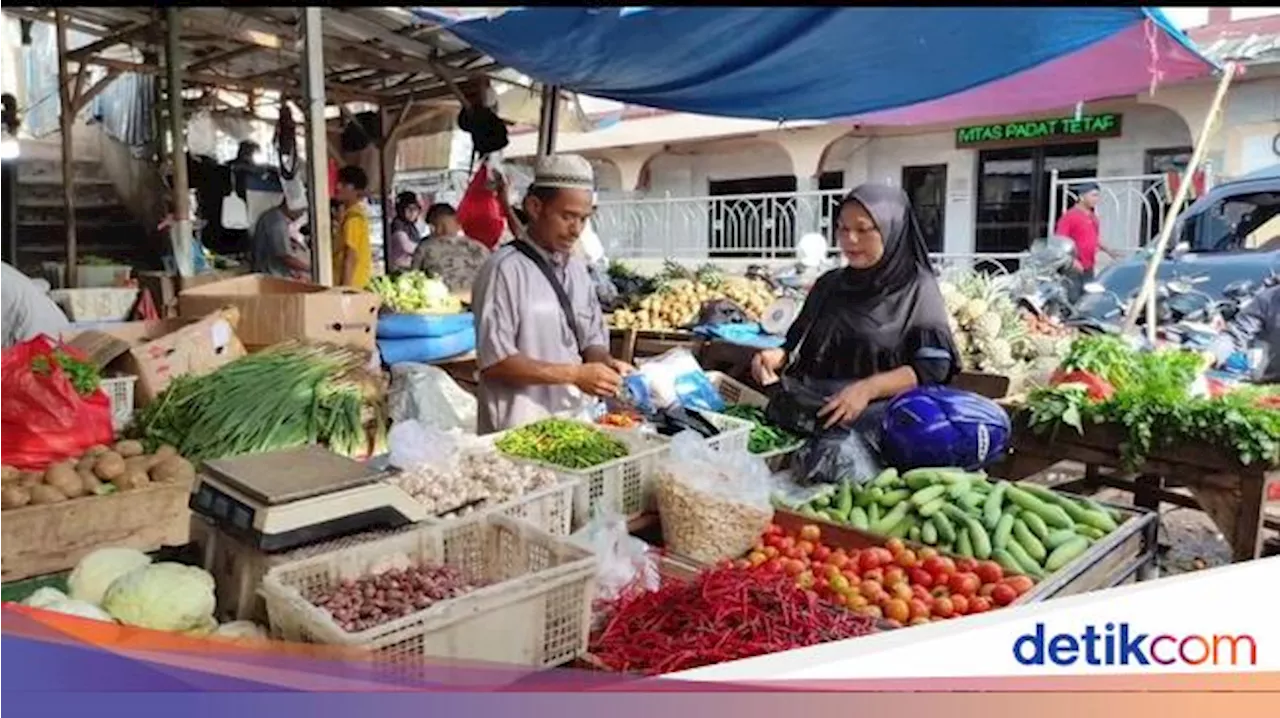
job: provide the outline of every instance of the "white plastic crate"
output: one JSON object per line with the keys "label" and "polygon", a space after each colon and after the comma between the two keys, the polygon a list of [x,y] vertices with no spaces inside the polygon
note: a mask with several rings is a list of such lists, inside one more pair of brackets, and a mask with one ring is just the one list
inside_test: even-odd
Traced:
{"label": "white plastic crate", "polygon": [[[717,371],[711,371],[705,373],[726,404],[737,404],[763,408],[768,405],[768,398],[762,393],[727,375]],[[780,471],[789,467],[792,454],[801,447],[802,443],[758,454],[773,471]],[[748,425],[743,441],[745,447],[749,442],[750,429]]]}
{"label": "white plastic crate", "polygon": [[63,310],[71,322],[112,321],[128,321],[139,292],[138,288],[81,288],[52,290],[49,295]]}
{"label": "white plastic crate", "polygon": [[[272,634],[287,640],[364,648],[372,652],[376,661],[414,669],[430,658],[483,661],[539,667],[558,666],[581,656],[586,652],[596,581],[596,558],[585,550],[524,523],[503,517],[494,516],[442,525],[421,526],[415,530],[270,568],[261,581]],[[469,580],[486,583],[483,588],[357,633],[344,631],[327,611],[312,604],[308,598],[334,587],[342,580],[363,578],[394,555],[404,555],[413,564],[449,565],[461,571]]]}
{"label": "white plastic crate", "polygon": [[709,448],[722,452],[747,451],[750,432],[753,426],[752,422],[723,414],[713,412],[703,411],[699,413],[706,418],[720,433],[705,440]]}
{"label": "white plastic crate", "polygon": [[493,516],[501,516],[525,522],[555,536],[569,536],[573,527],[574,496],[581,482],[577,479],[557,475],[558,480],[556,485],[530,492],[509,501],[491,506],[483,506],[472,511],[464,517],[454,518],[428,518],[425,523],[444,525],[452,524],[458,521]]}
{"label": "white plastic crate", "polygon": [[[656,507],[652,485],[659,463],[667,457],[668,438],[636,430],[602,426],[574,419],[579,422],[617,438],[627,445],[629,452],[627,456],[584,469],[573,469],[504,453],[506,457],[514,461],[542,466],[553,471],[564,481],[576,482],[573,505],[573,530],[579,528],[587,523],[596,511],[612,511],[625,516],[633,516],[651,511]],[[503,434],[495,434],[495,441]]]}
{"label": "white plastic crate", "polygon": [[113,427],[117,432],[126,427],[132,419],[134,412],[134,396],[136,376],[103,377],[100,382],[101,389],[109,397],[112,414]]}
{"label": "white plastic crate", "polygon": [[[101,265],[79,264],[77,268],[77,287],[82,288],[99,288],[120,287],[127,283],[132,277],[133,268],[128,265]],[[43,262],[42,267],[43,273],[53,287],[59,289],[67,287],[65,262]]]}

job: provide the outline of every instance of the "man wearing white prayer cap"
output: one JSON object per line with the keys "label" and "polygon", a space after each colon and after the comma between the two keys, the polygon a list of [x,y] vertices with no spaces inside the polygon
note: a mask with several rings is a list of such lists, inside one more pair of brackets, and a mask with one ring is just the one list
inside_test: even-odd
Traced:
{"label": "man wearing white prayer cap", "polygon": [[284,198],[281,204],[263,213],[253,227],[251,264],[255,272],[296,279],[310,279],[309,254],[300,239],[300,225],[306,222],[308,204],[305,186],[300,179],[282,180]]}
{"label": "man wearing white prayer cap", "polygon": [[537,158],[535,177],[522,206],[530,221],[517,238],[498,248],[480,270],[472,289],[477,327],[477,364],[480,371],[478,429],[483,434],[519,426],[554,413],[583,411],[599,397],[614,396],[630,366],[609,356],[609,334],[586,262],[574,251],[593,208],[594,174],[588,161],[578,155],[556,155]]}

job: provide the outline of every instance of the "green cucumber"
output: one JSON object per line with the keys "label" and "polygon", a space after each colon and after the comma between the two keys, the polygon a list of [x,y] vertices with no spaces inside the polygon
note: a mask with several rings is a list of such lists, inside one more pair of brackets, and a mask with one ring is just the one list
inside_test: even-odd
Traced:
{"label": "green cucumber", "polygon": [[946,503],[946,497],[940,497],[918,508],[917,513],[923,517],[930,517],[939,512]]}
{"label": "green cucumber", "polygon": [[993,550],[1004,549],[1010,537],[1014,522],[1015,516],[1011,513],[1002,514],[995,527],[992,539]]}
{"label": "green cucumber", "polygon": [[973,549],[970,538],[969,531],[962,530],[957,533],[955,550],[956,555],[967,558],[974,558]]}
{"label": "green cucumber", "polygon": [[1093,526],[1084,524],[1075,526],[1075,532],[1081,535],[1094,540],[1100,540],[1106,536],[1107,533]]}
{"label": "green cucumber", "polygon": [[912,494],[910,499],[913,504],[918,507],[923,507],[941,497],[947,492],[947,488],[942,485],[932,485],[921,489]]}
{"label": "green cucumber", "polygon": [[896,523],[886,534],[889,538],[905,538],[912,526],[914,525],[911,517],[904,516],[901,520]]}
{"label": "green cucumber", "polygon": [[897,481],[899,477],[898,471],[893,466],[885,469],[870,482],[871,486],[876,487],[887,487]]}
{"label": "green cucumber", "polygon": [[1047,555],[1046,549],[1040,541],[1030,530],[1021,518],[1017,518],[1014,522],[1012,533],[1013,541],[1020,545],[1028,555],[1038,562],[1043,562]]}
{"label": "green cucumber", "polygon": [[922,531],[920,527],[912,525],[908,531],[907,538],[912,541],[918,543],[922,543]]}
{"label": "green cucumber", "polygon": [[990,538],[983,527],[980,521],[975,518],[970,518],[967,523],[968,532],[974,557],[983,560],[990,558],[992,548]]}
{"label": "green cucumber", "polygon": [[879,534],[886,534],[906,518],[910,507],[908,503],[904,502],[900,502],[889,511],[881,517],[879,521],[874,522],[871,526],[871,532]]}
{"label": "green cucumber", "polygon": [[931,545],[936,545],[938,538],[938,532],[936,526],[932,520],[925,522],[921,530],[921,541],[926,544]]}
{"label": "green cucumber", "polygon": [[1046,559],[1044,566],[1047,571],[1052,572],[1062,568],[1085,552],[1089,545],[1088,539],[1078,536],[1057,547]]}
{"label": "green cucumber", "polygon": [[956,501],[967,510],[971,510],[978,509],[977,514],[979,517],[983,516],[982,508],[986,497],[981,493],[975,490],[972,490],[960,496]]}
{"label": "green cucumber", "polygon": [[1047,549],[1052,550],[1079,536],[1078,532],[1068,529],[1058,529],[1051,532],[1044,542]]}
{"label": "green cucumber", "polygon": [[968,493],[970,489],[970,483],[967,477],[957,480],[950,485],[946,490],[947,495],[953,499],[958,499]]}
{"label": "green cucumber", "polygon": [[867,508],[869,525],[868,530],[870,530],[870,526],[879,522],[882,517],[882,509],[878,503],[871,503]]}
{"label": "green cucumber", "polygon": [[855,528],[862,530],[867,530],[870,524],[866,510],[864,508],[855,506],[850,511],[848,523]]}
{"label": "green cucumber", "polygon": [[1002,516],[1001,509],[1004,499],[1004,495],[1011,483],[1002,480],[998,482],[985,499],[984,508],[984,525],[990,529],[995,529]]}
{"label": "green cucumber", "polygon": [[929,520],[935,524],[939,538],[943,543],[953,543],[956,539],[956,529],[944,510],[933,515]]}
{"label": "green cucumber", "polygon": [[836,510],[843,515],[847,517],[853,505],[852,486],[847,480],[842,482],[834,503]]}
{"label": "green cucumber", "polygon": [[1073,528],[1075,523],[1061,506],[1049,504],[1033,494],[1026,491],[1017,486],[1008,486],[1006,494],[1011,502],[1022,508],[1037,514],[1050,526],[1058,528]]}
{"label": "green cucumber", "polygon": [[1012,556],[1021,568],[1023,573],[1033,578],[1038,579],[1044,578],[1045,574],[1039,563],[1031,557],[1017,541],[1013,540],[1008,543],[1005,550]]}
{"label": "green cucumber", "polygon": [[1025,510],[1020,513],[1019,517],[1025,522],[1027,526],[1037,538],[1043,541],[1049,536],[1050,531],[1044,520],[1037,514]]}
{"label": "green cucumber", "polygon": [[896,489],[885,492],[877,501],[883,508],[895,508],[898,504],[907,502],[912,493],[906,489]]}
{"label": "green cucumber", "polygon": [[1008,550],[1001,548],[993,550],[992,557],[1001,567],[1006,574],[1016,574],[1021,575],[1027,573]]}

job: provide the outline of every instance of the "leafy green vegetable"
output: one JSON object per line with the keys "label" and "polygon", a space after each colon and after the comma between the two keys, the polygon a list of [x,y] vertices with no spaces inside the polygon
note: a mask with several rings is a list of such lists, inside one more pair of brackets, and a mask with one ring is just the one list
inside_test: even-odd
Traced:
{"label": "leafy green vegetable", "polygon": [[1189,389],[1202,370],[1202,358],[1195,353],[1178,350],[1138,352],[1114,337],[1090,337],[1077,340],[1063,363],[1063,370],[1082,369],[1105,377],[1116,386],[1116,394],[1106,401],[1090,402],[1082,387],[1067,385],[1037,389],[1030,394],[1028,404],[1028,423],[1035,432],[1053,434],[1064,424],[1082,433],[1087,424],[1111,423],[1125,428],[1126,438],[1120,449],[1127,468],[1138,468],[1154,451],[1187,442],[1204,442],[1235,454],[1241,463],[1247,465],[1257,461],[1273,465],[1280,464],[1280,411],[1259,405],[1258,399],[1274,391],[1258,387],[1245,387],[1216,398],[1192,396]]}
{"label": "leafy green vegetable", "polygon": [[760,454],[793,447],[803,442],[801,438],[769,424],[762,408],[741,404],[726,406],[722,413],[729,416],[753,422],[753,426],[749,436],[748,447],[749,453]]}
{"label": "leafy green vegetable", "polygon": [[75,358],[65,352],[61,349],[55,348],[52,353],[52,363],[49,357],[43,356],[38,356],[32,359],[31,366],[33,373],[43,376],[52,375],[53,363],[57,364],[67,376],[76,392],[82,396],[87,396],[97,391],[100,386],[100,373],[95,365]]}

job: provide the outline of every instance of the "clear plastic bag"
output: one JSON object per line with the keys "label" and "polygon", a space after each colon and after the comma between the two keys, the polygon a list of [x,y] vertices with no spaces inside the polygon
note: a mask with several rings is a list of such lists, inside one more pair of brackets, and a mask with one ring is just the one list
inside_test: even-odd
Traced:
{"label": "clear plastic bag", "polygon": [[712,384],[691,352],[683,348],[674,348],[657,357],[641,362],[637,371],[624,378],[624,387],[630,400],[639,408],[647,413],[678,404],[688,408],[717,412],[723,410],[724,402],[719,393]]}
{"label": "clear plastic bag", "polygon": [[408,362],[393,364],[390,369],[392,378],[388,396],[388,410],[393,421],[416,420],[424,425],[447,431],[456,429],[471,434],[476,433],[476,420],[478,405],[476,398],[465,390],[443,369],[425,364]]}
{"label": "clear plastic bag", "polygon": [[659,587],[658,558],[647,543],[629,534],[625,517],[612,511],[597,515],[585,526],[570,536],[569,540],[584,549],[592,552],[598,559],[597,580],[597,598],[607,602],[615,600],[626,591],[636,589],[652,591]]}
{"label": "clear plastic bag", "polygon": [[771,497],[774,485],[771,474],[764,461],[744,451],[714,451],[695,432],[685,431],[675,436],[671,442],[669,458],[660,466],[655,487],[665,543],[672,552],[702,563],[713,563],[744,554],[767,527],[773,516]]}
{"label": "clear plastic bag", "polygon": [[412,419],[395,423],[388,432],[387,439],[389,450],[389,465],[406,472],[425,466],[437,467],[441,469],[456,467],[460,447],[457,435],[445,432],[433,427],[421,425],[418,421]]}

